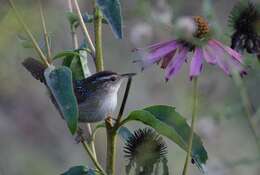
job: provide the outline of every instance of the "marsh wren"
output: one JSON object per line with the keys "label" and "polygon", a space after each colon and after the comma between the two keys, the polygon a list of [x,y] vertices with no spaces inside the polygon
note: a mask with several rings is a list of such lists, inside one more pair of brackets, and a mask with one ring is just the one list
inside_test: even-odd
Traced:
{"label": "marsh wren", "polygon": [[[88,123],[101,121],[105,119],[106,117],[111,116],[114,112],[116,108],[117,104],[117,97],[118,91],[122,82],[124,78],[128,78],[130,76],[134,76],[134,73],[124,74],[118,74],[114,72],[110,71],[101,71],[103,72],[96,73],[84,79],[80,80],[73,80],[74,92],[78,102],[79,112],[79,122],[88,122]],[[23,62],[23,66],[33,75],[33,77],[39,80],[45,84],[44,74],[45,66],[37,60],[29,58]],[[55,101],[51,100],[53,101],[55,105]]]}

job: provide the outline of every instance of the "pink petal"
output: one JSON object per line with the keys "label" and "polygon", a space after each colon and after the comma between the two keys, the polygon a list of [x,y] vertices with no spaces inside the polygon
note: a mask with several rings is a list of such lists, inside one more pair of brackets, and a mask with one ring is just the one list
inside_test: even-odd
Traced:
{"label": "pink petal", "polygon": [[170,53],[167,55],[162,59],[161,68],[164,69],[166,68],[174,56],[176,51],[175,49],[175,51]]}
{"label": "pink petal", "polygon": [[228,75],[230,75],[229,65],[228,64],[227,60],[225,60],[225,57],[222,49],[220,48],[219,47],[219,46],[212,42],[209,42],[208,44],[210,51],[211,49],[212,56],[214,56],[216,61],[216,62],[221,69]]}
{"label": "pink petal", "polygon": [[210,49],[206,46],[207,47],[203,48],[203,53],[204,59],[208,62],[206,63],[212,64],[216,64],[216,60],[214,55],[212,53]]}
{"label": "pink petal", "polygon": [[182,65],[185,61],[186,57],[188,53],[188,50],[185,48],[181,48],[180,50],[176,51],[175,57],[174,57],[168,65],[165,72],[165,78],[167,82],[171,77],[179,72]]}
{"label": "pink petal", "polygon": [[164,45],[163,44],[159,46],[158,47],[158,48],[150,52],[146,53],[144,53],[144,56],[143,61],[145,68],[148,65],[154,64],[155,62],[159,61],[159,60],[172,52],[174,52],[179,46],[180,48],[180,44],[175,41],[173,41]]}
{"label": "pink petal", "polygon": [[242,78],[244,75],[247,75],[247,72],[241,64],[240,62],[234,59],[230,59],[229,62],[232,70],[237,70],[240,74]]}
{"label": "pink petal", "polygon": [[139,51],[150,50],[150,51],[164,46],[170,43],[175,42],[177,41],[175,40],[172,40],[168,41],[157,43],[150,45],[146,46],[148,47],[140,48],[136,48],[132,50],[134,51]]}
{"label": "pink petal", "polygon": [[202,70],[203,56],[203,52],[201,48],[196,48],[194,52],[194,54],[191,62],[190,69],[190,74],[191,80],[193,76],[194,77],[199,76]]}
{"label": "pink petal", "polygon": [[220,42],[216,40],[212,39],[214,40],[210,40],[209,42],[217,45],[224,50],[231,56],[237,60],[241,63],[243,63],[242,57],[241,54],[240,54],[236,51],[227,46],[226,46]]}

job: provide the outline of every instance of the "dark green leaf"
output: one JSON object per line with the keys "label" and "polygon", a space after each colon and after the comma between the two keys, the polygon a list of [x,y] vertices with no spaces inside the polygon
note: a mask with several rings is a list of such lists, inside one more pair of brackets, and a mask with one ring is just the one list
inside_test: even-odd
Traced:
{"label": "dark green leaf", "polygon": [[66,121],[69,128],[72,134],[76,134],[75,133],[77,129],[78,117],[78,109],[77,102],[76,98],[74,94],[72,80],[72,74],[70,70],[66,67],[63,66],[59,68],[48,67],[45,71],[44,74],[46,81],[47,85],[49,88],[57,104],[57,106],[62,115]]}
{"label": "dark green leaf", "polygon": [[[139,121],[155,129],[159,133],[167,137],[178,145],[187,152],[190,129],[190,128],[186,121],[180,114],[175,111],[175,108],[168,106],[157,105],[151,107],[145,108],[141,110],[137,110],[130,113],[129,116],[122,122],[124,123],[135,120],[135,121]],[[203,164],[205,164],[207,160],[207,153],[205,149],[199,136],[195,134],[194,136],[192,150],[192,157],[198,167],[203,171]]]}
{"label": "dark green leaf", "polygon": [[92,169],[87,168],[84,166],[76,166],[72,167],[66,172],[60,175],[96,175],[101,174],[97,172]]}
{"label": "dark green leaf", "polygon": [[121,10],[121,6],[119,0],[98,0],[96,1],[102,12],[104,16],[110,25],[112,29],[112,30],[117,38],[122,38],[122,21]]}

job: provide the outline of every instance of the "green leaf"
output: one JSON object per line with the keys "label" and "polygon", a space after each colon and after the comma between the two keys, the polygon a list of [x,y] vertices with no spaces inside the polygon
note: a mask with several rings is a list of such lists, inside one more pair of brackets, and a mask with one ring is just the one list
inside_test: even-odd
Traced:
{"label": "green leaf", "polygon": [[[187,152],[188,146],[188,142],[189,138],[190,128],[185,119],[180,114],[176,112],[174,107],[159,105],[155,105],[157,106],[152,106],[141,110],[137,110],[130,113],[128,117],[123,121],[123,124],[130,121],[139,121],[155,129],[159,133],[167,137],[178,145]],[[208,158],[207,153],[205,149],[199,136],[195,134],[194,135],[192,150],[192,157],[199,169],[203,171],[203,164],[205,164]]]}
{"label": "green leaf", "polygon": [[67,11],[66,16],[70,24],[71,30],[73,31],[79,26],[79,22],[77,14],[72,12],[68,12]]}
{"label": "green leaf", "polygon": [[57,54],[53,57],[53,60],[60,59],[64,59],[65,57],[69,57],[80,56],[78,52],[76,51],[63,51],[65,52],[61,52]]}
{"label": "green leaf", "polygon": [[73,79],[80,80],[86,78],[91,74],[88,67],[88,61],[87,56],[88,56],[86,51],[84,50],[79,50],[79,57],[78,55],[73,57],[71,62],[69,66],[71,70],[73,75]]}
{"label": "green leaf", "polygon": [[92,170],[94,169],[90,169],[84,166],[76,166],[72,167],[66,172],[60,175],[97,175],[101,173],[97,173],[99,172]]}
{"label": "green leaf", "polygon": [[72,134],[76,134],[75,133],[77,129],[78,117],[78,109],[77,102],[76,98],[74,94],[72,80],[72,74],[70,70],[66,67],[63,66],[59,68],[49,67],[45,70],[44,75],[47,85],[51,92],[54,98],[58,108],[62,115],[66,121],[69,128]]}
{"label": "green leaf", "polygon": [[65,66],[71,69],[73,77],[73,79],[79,80],[83,79],[87,77],[91,74],[88,67],[88,54],[86,50],[87,49],[77,49],[79,50],[71,51],[66,51],[59,53],[56,55],[55,55],[53,59],[63,59],[63,66]]}
{"label": "green leaf", "polygon": [[110,25],[116,37],[121,39],[123,35],[122,32],[122,20],[121,9],[121,5],[119,1],[120,0],[98,0],[96,1],[102,12],[104,16]]}

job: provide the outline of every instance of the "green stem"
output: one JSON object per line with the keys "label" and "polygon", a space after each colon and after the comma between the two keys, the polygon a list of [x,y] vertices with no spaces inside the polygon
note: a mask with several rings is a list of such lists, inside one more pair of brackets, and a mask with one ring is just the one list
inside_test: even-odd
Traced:
{"label": "green stem", "polygon": [[22,26],[24,30],[25,31],[32,42],[34,48],[37,53],[45,64],[46,66],[50,66],[50,64],[47,59],[43,52],[42,51],[36,40],[28,27],[23,20],[14,3],[12,0],[8,0],[12,9],[13,9],[15,14],[17,18],[17,19]]}
{"label": "green stem", "polygon": [[88,122],[86,125],[86,126],[89,133],[89,135],[91,139],[89,144],[91,147],[91,149],[93,153],[95,159],[97,160],[97,158],[95,146],[94,139],[92,139],[92,131],[91,126]]}
{"label": "green stem", "polygon": [[233,78],[236,84],[236,85],[239,89],[241,98],[245,111],[245,118],[247,121],[248,125],[255,140],[258,151],[260,152],[260,143],[259,139],[255,130],[255,125],[253,121],[251,119],[254,113],[253,108],[248,95],[247,92],[246,88],[238,72],[233,72]]}
{"label": "green stem", "polygon": [[194,77],[193,82],[192,96],[193,100],[192,109],[192,114],[191,129],[189,137],[188,148],[188,149],[185,162],[183,171],[182,175],[187,175],[188,173],[189,163],[191,160],[192,146],[194,133],[195,123],[197,113],[198,97],[198,81],[197,77]]}
{"label": "green stem", "polygon": [[44,14],[42,5],[40,0],[39,0],[40,12],[42,25],[44,34],[46,49],[47,47],[47,58],[50,63],[51,61],[51,51],[50,47],[49,38],[46,25]]}
{"label": "green stem", "polygon": [[95,56],[95,48],[90,36],[90,35],[85,24],[80,10],[79,5],[77,0],[74,0],[75,7],[79,20],[81,26],[83,31],[83,33],[89,44],[92,54],[92,56]]}
{"label": "green stem", "polygon": [[97,160],[96,160],[94,155],[92,151],[91,150],[91,149],[88,144],[84,141],[81,142],[85,150],[90,157],[97,169],[104,175],[106,175],[106,173],[103,169],[102,167]]}
{"label": "green stem", "polygon": [[97,72],[104,70],[103,52],[102,47],[102,13],[100,9],[95,4],[94,15],[94,25],[95,37],[96,55],[95,60]]}
{"label": "green stem", "polygon": [[108,175],[114,175],[115,173],[115,165],[116,149],[116,142],[117,138],[116,131],[110,124],[110,123],[107,122],[106,124],[107,132],[107,158],[106,171]]}
{"label": "green stem", "polygon": [[[74,49],[78,49],[78,38],[75,30],[72,26],[71,31],[71,32],[73,47]],[[71,12],[73,12],[73,9],[72,0],[68,0],[68,5],[70,13]]]}

